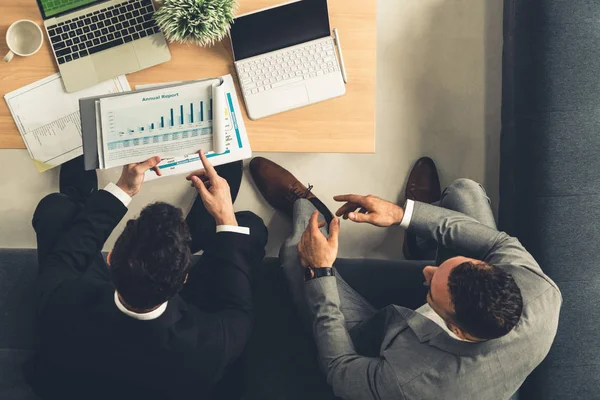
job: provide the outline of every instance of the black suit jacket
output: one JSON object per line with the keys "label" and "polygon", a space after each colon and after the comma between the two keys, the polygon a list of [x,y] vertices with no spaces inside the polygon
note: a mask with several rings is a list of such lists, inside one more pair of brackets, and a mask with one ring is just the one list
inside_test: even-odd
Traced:
{"label": "black suit jacket", "polygon": [[103,244],[127,211],[126,207],[110,193],[101,190],[90,198],[71,226],[47,257],[40,261],[39,285],[41,294],[38,323],[38,354],[29,367],[29,380],[37,394],[44,398],[69,399],[201,399],[210,397],[215,384],[227,369],[240,355],[250,334],[252,317],[250,267],[252,262],[264,258],[264,248],[252,243],[252,236],[225,232],[217,234],[213,245],[202,257],[211,260],[212,266],[186,283],[187,302],[179,294],[169,301],[166,311],[157,319],[146,321],[133,319],[119,311],[114,302],[114,286],[110,281],[85,272],[89,266],[104,261],[100,254]]}

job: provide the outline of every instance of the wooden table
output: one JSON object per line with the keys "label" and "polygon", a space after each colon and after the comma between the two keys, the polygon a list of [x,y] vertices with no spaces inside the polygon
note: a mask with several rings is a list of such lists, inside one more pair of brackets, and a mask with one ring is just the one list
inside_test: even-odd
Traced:
{"label": "wooden table", "polygon": [[[308,152],[371,153],[375,152],[375,95],[376,61],[376,0],[329,0],[331,28],[338,28],[349,79],[346,96],[256,121],[252,121],[244,115],[253,151],[280,152]],[[229,40],[224,41],[212,48],[206,49],[192,45],[170,44],[172,58],[170,62],[126,76],[132,87],[142,84],[213,77],[229,73],[235,75]],[[46,38],[40,51],[33,56],[25,58],[16,56],[10,63],[0,63],[0,96],[55,73],[57,69]],[[34,0],[0,0],[0,58],[8,51],[5,41],[6,31],[11,23],[20,19],[30,19],[42,25],[40,13]],[[0,148],[25,148],[24,144],[4,101],[0,101]],[[281,3],[284,0],[239,0],[239,14]]]}

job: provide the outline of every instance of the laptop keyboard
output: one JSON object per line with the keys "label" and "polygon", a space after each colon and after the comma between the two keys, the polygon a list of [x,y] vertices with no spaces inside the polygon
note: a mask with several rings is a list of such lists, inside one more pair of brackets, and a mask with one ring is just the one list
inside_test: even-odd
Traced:
{"label": "laptop keyboard", "polygon": [[77,59],[151,35],[160,31],[153,17],[154,8],[151,0],[132,0],[115,5],[51,26],[47,28],[51,43],[59,65]]}
{"label": "laptop keyboard", "polygon": [[333,73],[339,73],[339,67],[332,40],[328,38],[322,41],[310,43],[279,51],[257,58],[246,61],[237,62],[237,67],[241,85],[246,96],[256,94],[308,79]]}

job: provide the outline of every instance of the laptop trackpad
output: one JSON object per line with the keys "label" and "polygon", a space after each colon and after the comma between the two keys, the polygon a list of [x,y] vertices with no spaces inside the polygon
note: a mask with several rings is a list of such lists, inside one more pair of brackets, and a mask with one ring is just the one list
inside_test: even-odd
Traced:
{"label": "laptop trackpad", "polygon": [[286,110],[309,103],[309,99],[306,86],[304,85],[283,89],[277,92],[275,97],[278,104],[278,108]]}
{"label": "laptop trackpad", "polygon": [[113,78],[119,75],[128,73],[139,69],[139,64],[134,50],[131,44],[127,44],[96,53],[91,56],[100,81],[102,81]]}

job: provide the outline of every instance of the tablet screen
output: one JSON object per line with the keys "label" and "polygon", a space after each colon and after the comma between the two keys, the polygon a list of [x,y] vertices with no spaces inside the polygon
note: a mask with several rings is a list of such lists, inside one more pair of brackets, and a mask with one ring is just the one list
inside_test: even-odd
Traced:
{"label": "tablet screen", "polygon": [[235,60],[237,61],[325,37],[330,36],[330,28],[328,14],[327,0],[301,0],[295,2],[247,15],[236,18],[230,32]]}

